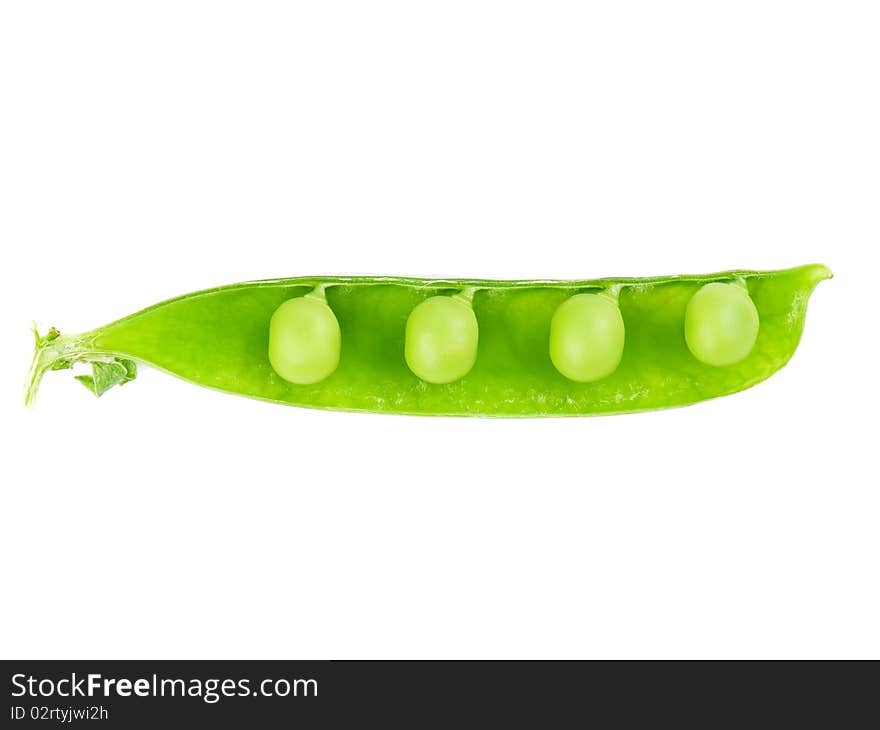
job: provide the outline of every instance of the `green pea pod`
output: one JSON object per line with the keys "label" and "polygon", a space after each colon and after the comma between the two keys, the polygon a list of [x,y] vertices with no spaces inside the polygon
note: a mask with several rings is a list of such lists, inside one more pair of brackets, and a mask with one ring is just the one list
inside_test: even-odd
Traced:
{"label": "green pea pod", "polygon": [[436,280],[386,277],[304,277],[237,284],[186,295],[156,305],[83,335],[39,334],[25,400],[32,403],[44,372],[85,362],[112,363],[79,378],[96,394],[135,377],[134,360],[209,388],[274,402],[314,408],[404,414],[478,416],[565,416],[623,413],[681,406],[740,391],[764,380],[787,363],[800,340],[810,294],[817,283],[832,276],[824,265],[810,265],[776,272],[738,271],[698,276],[558,281]]}

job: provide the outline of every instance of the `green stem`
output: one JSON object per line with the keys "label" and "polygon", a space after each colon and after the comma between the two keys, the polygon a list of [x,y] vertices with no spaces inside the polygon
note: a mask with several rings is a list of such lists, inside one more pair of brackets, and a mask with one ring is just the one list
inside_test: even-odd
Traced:
{"label": "green stem", "polygon": [[304,295],[304,298],[313,300],[325,304],[327,304],[325,290],[328,284],[320,284],[315,286],[312,290]]}
{"label": "green stem", "polygon": [[45,373],[50,370],[71,367],[74,362],[82,362],[106,358],[92,349],[92,338],[88,335],[63,335],[52,327],[46,336],[40,336],[34,327],[36,346],[25,389],[25,403],[28,407],[33,404],[41,381]]}
{"label": "green stem", "polygon": [[616,305],[618,305],[620,292],[623,287],[623,284],[615,284],[597,292],[601,296],[605,297],[611,301]]}
{"label": "green stem", "polygon": [[473,306],[473,300],[474,294],[479,290],[475,287],[469,287],[455,294],[453,294],[451,298],[461,301],[471,307]]}

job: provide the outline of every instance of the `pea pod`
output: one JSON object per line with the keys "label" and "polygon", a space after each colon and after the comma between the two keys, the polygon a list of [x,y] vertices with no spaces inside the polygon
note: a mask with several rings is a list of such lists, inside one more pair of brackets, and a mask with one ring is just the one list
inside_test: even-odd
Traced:
{"label": "pea pod", "polygon": [[737,271],[706,275],[564,281],[435,280],[386,277],[305,277],[242,283],[174,298],[82,335],[39,334],[25,400],[32,402],[44,372],[92,362],[94,374],[78,377],[96,394],[134,379],[136,361],[210,388],[274,402],[314,408],[405,414],[480,416],[555,416],[623,413],[681,406],[740,391],[764,380],[788,362],[800,340],[809,296],[816,284],[832,275],[822,264],[777,271]]}

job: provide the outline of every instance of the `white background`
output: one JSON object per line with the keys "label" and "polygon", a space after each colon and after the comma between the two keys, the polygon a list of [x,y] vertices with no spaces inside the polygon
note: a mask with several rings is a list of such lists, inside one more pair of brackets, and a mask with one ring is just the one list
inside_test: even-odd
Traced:
{"label": "white background", "polygon": [[[880,242],[880,25],[875,2],[449,2],[195,3],[5,2],[0,13],[0,175],[2,474],[0,549],[0,654],[6,658],[667,657],[880,657],[880,500],[877,475],[877,247]],[[342,273],[521,278],[639,275],[782,267],[818,261],[836,273],[813,297],[802,345],[789,367],[751,391],[681,410],[591,419],[498,421],[353,415],[285,408],[203,390],[155,371],[97,401],[65,373],[51,373],[32,412],[20,404],[34,320],[72,332],[89,329],[171,296],[224,283],[275,276]]]}

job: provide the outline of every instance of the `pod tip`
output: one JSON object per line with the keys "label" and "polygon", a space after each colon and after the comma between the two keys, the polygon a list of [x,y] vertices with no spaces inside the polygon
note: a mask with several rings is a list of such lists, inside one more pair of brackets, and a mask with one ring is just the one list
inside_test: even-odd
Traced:
{"label": "pod tip", "polygon": [[834,275],[830,268],[823,264],[813,264],[806,267],[810,270],[814,284],[816,284],[821,281],[832,279]]}

